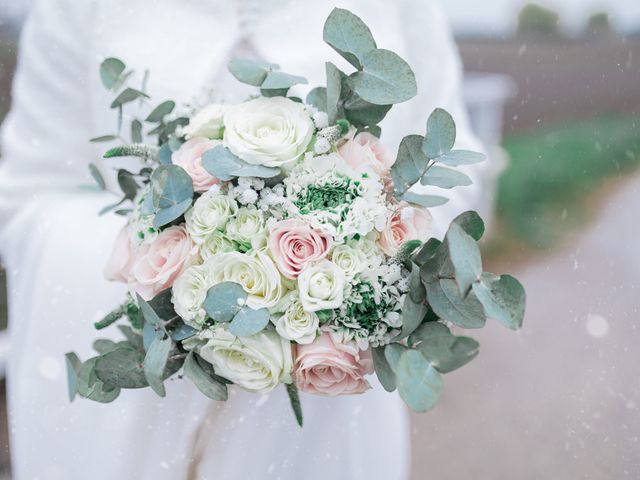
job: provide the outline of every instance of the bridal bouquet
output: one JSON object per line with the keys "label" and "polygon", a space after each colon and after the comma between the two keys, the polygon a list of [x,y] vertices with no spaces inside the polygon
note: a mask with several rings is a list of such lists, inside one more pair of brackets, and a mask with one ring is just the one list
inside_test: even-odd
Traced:
{"label": "bridal bouquet", "polygon": [[[160,397],[165,395],[164,381],[173,376],[190,379],[203,394],[217,401],[226,400],[229,384],[263,395],[283,383],[289,395],[298,423],[303,424],[298,391],[329,396],[365,393],[374,371],[385,390],[396,390],[412,409],[423,412],[435,405],[442,387],[442,375],[465,365],[479,353],[476,340],[452,333],[451,327],[480,328],[489,316],[514,330],[522,326],[525,292],[514,277],[483,272],[478,244],[485,225],[475,212],[463,213],[452,222],[443,240],[431,237],[431,209],[447,201],[443,197],[416,193],[412,187],[419,184],[447,189],[471,184],[469,177],[452,167],[482,161],[482,154],[454,149],[455,123],[447,112],[438,108],[427,120],[425,134],[404,137],[395,156],[380,140],[380,123],[393,104],[404,102],[416,95],[416,80],[408,64],[392,51],[378,48],[367,26],[351,12],[335,8],[324,25],[324,40],[356,69],[349,74],[326,62],[326,86],[313,89],[304,100],[288,94],[293,85],[307,83],[304,78],[282,72],[277,65],[246,59],[230,61],[230,72],[240,81],[257,87],[255,96],[235,105],[208,104],[186,114],[176,114],[173,100],[159,104],[143,119],[130,120],[131,143],[126,144],[120,133],[92,139],[98,141],[122,140],[123,144],[107,151],[104,158],[131,156],[140,158],[140,171],[118,170],[117,178],[124,198],[106,209],[128,217],[105,269],[107,278],[127,283],[130,293],[122,304],[95,325],[98,330],[120,321],[121,341],[98,339],[94,344],[97,355],[83,362],[73,353],[67,354],[70,394],[101,402],[112,402],[123,388],[151,387]],[[122,130],[124,106],[132,102],[150,103],[144,85],[140,90],[126,86],[130,73],[122,61],[110,57],[101,64],[101,82],[117,95],[110,107],[119,113],[118,132]],[[99,188],[107,188],[97,166],[89,166]],[[154,139],[153,144],[143,144],[143,133]]]}

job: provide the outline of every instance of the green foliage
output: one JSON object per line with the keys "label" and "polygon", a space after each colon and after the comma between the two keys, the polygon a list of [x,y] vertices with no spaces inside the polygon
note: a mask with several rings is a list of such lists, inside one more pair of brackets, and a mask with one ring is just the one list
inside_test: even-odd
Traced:
{"label": "green foliage", "polygon": [[430,167],[420,180],[421,184],[434,186],[446,189],[450,189],[459,186],[467,186],[472,184],[471,179],[464,173],[451,169],[435,165]]}
{"label": "green foliage", "polygon": [[244,304],[248,295],[240,284],[232,282],[222,282],[210,288],[207,293],[203,306],[209,317],[219,322],[231,322]]}
{"label": "green foliage", "polygon": [[146,160],[152,160],[156,158],[158,153],[158,148],[147,145],[124,145],[115,147],[108,150],[103,154],[103,158],[107,159],[117,157],[137,157]]}
{"label": "green foliage", "polygon": [[357,16],[347,10],[338,8],[334,8],[325,22],[323,30],[323,40],[333,48],[359,71],[362,67],[363,60],[366,54],[377,47],[370,30],[366,24]]}
{"label": "green foliage", "polygon": [[244,83],[261,88],[261,93],[265,96],[286,96],[288,89],[297,84],[308,84],[307,80],[303,77],[289,74],[279,71],[278,65],[251,59],[232,59],[227,66],[229,70],[235,78]]}
{"label": "green foliage", "polygon": [[396,389],[396,380],[395,375],[385,356],[385,347],[372,348],[372,355],[375,372],[381,384],[386,391],[391,392]]}
{"label": "green foliage", "polygon": [[518,23],[517,32],[521,35],[546,35],[557,36],[559,33],[559,15],[555,12],[551,10],[534,3],[531,3],[524,6],[521,10],[518,16]]}
{"label": "green foliage", "polygon": [[205,152],[202,156],[203,167],[212,175],[223,181],[228,181],[238,177],[248,177],[271,178],[278,176],[281,172],[278,168],[259,165],[252,165],[242,160],[231,152],[229,149],[221,145],[215,147]]}
{"label": "green foliage", "polygon": [[117,88],[127,66],[119,59],[111,57],[103,61],[100,66],[100,77],[103,84],[107,89],[111,90]]}
{"label": "green foliage", "polygon": [[442,379],[440,374],[425,358],[421,353],[415,350],[406,350],[399,358],[395,371],[397,379],[398,391],[400,395],[410,408],[417,412],[424,412],[432,408],[437,403],[442,387]]}
{"label": "green foliage", "polygon": [[183,215],[191,205],[193,198],[193,187],[191,178],[184,169],[176,165],[161,165],[153,171],[151,178],[151,195],[154,212],[154,218],[153,225],[157,228],[161,227],[173,221]]}
{"label": "green foliage", "polygon": [[427,122],[426,134],[423,141],[422,150],[427,157],[431,159],[437,158],[451,151],[454,145],[456,137],[456,128],[455,123],[450,114],[441,108],[437,108],[430,116]]}
{"label": "green foliage", "polygon": [[422,324],[419,329],[414,332],[410,339],[413,346],[422,353],[432,366],[441,373],[448,373],[465,365],[476,357],[479,352],[479,343],[474,339],[467,337],[453,335],[445,325],[437,322],[430,322]]}
{"label": "green foliage", "polygon": [[265,308],[255,310],[245,305],[238,312],[230,324],[229,331],[233,334],[240,337],[245,336],[250,336],[258,333],[264,329],[269,322],[270,316],[269,310]]}
{"label": "green foliage", "polygon": [[213,368],[206,369],[198,362],[196,353],[190,352],[187,356],[184,365],[184,373],[205,396],[217,401],[226,401],[228,397],[227,387],[219,378],[213,374]]}
{"label": "green foliage", "polygon": [[161,103],[153,109],[145,119],[146,122],[153,123],[158,123],[162,122],[165,116],[169,114],[174,110],[175,106],[175,102],[170,100]]}
{"label": "green foliage", "polygon": [[487,316],[495,319],[499,321],[508,328],[515,330],[519,329],[522,325],[524,319],[525,305],[525,291],[521,284],[513,277],[509,275],[496,276],[492,274],[482,274],[481,281],[473,284],[473,291],[482,304]]}
{"label": "green foliage", "polygon": [[329,124],[332,124],[336,122],[339,111],[339,105],[342,92],[342,83],[340,70],[330,62],[326,62],[325,65],[327,86],[325,91],[326,103],[326,111],[329,120]]}
{"label": "green foliage", "polygon": [[81,366],[81,362],[78,357],[74,352],[70,352],[65,355],[65,362],[67,370],[68,386],[68,390],[69,400],[72,401],[74,400],[77,393],[78,387],[78,376]]}
{"label": "green foliage", "polygon": [[132,88],[128,87],[121,92],[111,104],[110,107],[111,109],[119,108],[126,104],[134,101],[141,98],[150,98],[147,94],[139,90]]}
{"label": "green foliage", "polygon": [[160,330],[158,330],[155,338],[147,350],[143,363],[143,368],[145,377],[150,386],[159,396],[163,397],[166,395],[163,383],[163,375],[173,343],[170,337]]}
{"label": "green foliage", "polygon": [[294,383],[285,384],[285,385],[295,417],[298,424],[301,428],[303,425],[303,414],[300,400],[297,388]]}
{"label": "green foliage", "polygon": [[106,186],[105,181],[101,173],[94,163],[90,163],[89,166],[89,170],[91,175],[94,179],[100,190],[105,190]]}
{"label": "green foliage", "polygon": [[452,223],[447,233],[446,238],[450,257],[454,270],[455,279],[461,292],[466,295],[474,282],[478,282],[482,273],[482,263],[479,249],[475,240],[463,230],[461,226],[455,223]]}

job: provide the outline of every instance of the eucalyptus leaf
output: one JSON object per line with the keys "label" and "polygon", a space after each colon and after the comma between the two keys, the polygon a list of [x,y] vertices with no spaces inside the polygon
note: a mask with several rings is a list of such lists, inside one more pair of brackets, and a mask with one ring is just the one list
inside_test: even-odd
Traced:
{"label": "eucalyptus leaf", "polygon": [[166,321],[176,316],[177,315],[172,301],[172,290],[168,288],[155,295],[152,299],[147,302],[160,319]]}
{"label": "eucalyptus leaf", "polygon": [[278,65],[251,59],[235,58],[230,61],[228,65],[228,69],[236,79],[242,82],[253,86],[260,87],[270,71],[279,69]]}
{"label": "eucalyptus leaf", "polygon": [[153,205],[156,212],[153,224],[157,228],[165,225],[178,218],[187,211],[191,204],[193,197],[193,186],[191,178],[184,169],[179,166],[171,164],[172,165],[161,165],[152,172],[151,179],[151,192]]}
{"label": "eucalyptus leaf", "polygon": [[414,74],[409,65],[399,56],[393,52],[383,49],[376,49],[368,52],[362,58],[362,71],[356,72],[350,76],[350,84],[354,91],[365,101],[378,105],[387,105],[401,103],[410,99],[417,94],[417,86]]}
{"label": "eucalyptus leaf", "polygon": [[151,346],[156,338],[159,330],[150,323],[145,323],[142,330],[142,337],[144,350],[147,351]]}
{"label": "eucalyptus leaf", "polygon": [[356,68],[360,69],[361,65],[366,53],[376,48],[376,44],[369,28],[359,17],[346,9],[334,8],[325,22],[323,30],[323,40],[328,44]]}
{"label": "eucalyptus leaf", "polygon": [[329,125],[333,125],[337,120],[342,89],[341,71],[331,62],[326,62],[325,65],[327,85],[326,90],[326,112],[328,116]]}
{"label": "eucalyptus leaf", "polygon": [[442,243],[441,241],[435,238],[431,238],[421,246],[422,247],[415,252],[412,257],[412,261],[416,264],[421,267],[427,260],[433,257],[438,249]]}
{"label": "eucalyptus leaf", "polygon": [[106,142],[112,141],[118,138],[116,135],[102,135],[104,136],[100,136],[92,138],[89,141],[93,143],[97,143]]}
{"label": "eucalyptus leaf", "polygon": [[240,310],[248,297],[247,293],[240,284],[232,282],[223,282],[213,286],[208,291],[203,306],[208,315],[216,321],[223,322],[230,322]]}
{"label": "eucalyptus leaf", "polygon": [[474,164],[484,161],[487,157],[482,153],[465,150],[452,150],[437,157],[437,161],[450,166],[454,166]]}
{"label": "eucalyptus leaf", "polygon": [[165,144],[161,146],[158,152],[157,157],[159,163],[162,164],[171,164],[172,162],[172,153],[173,153],[168,143],[165,143]]}
{"label": "eucalyptus leaf", "polygon": [[467,186],[472,184],[471,179],[464,173],[451,169],[435,165],[430,167],[420,180],[421,184],[435,186],[441,188],[448,189],[460,186]]}
{"label": "eucalyptus leaf", "polygon": [[480,240],[484,234],[485,228],[484,222],[477,212],[473,211],[466,211],[456,217],[452,222],[462,227],[462,229],[476,241]]}
{"label": "eucalyptus leaf", "polygon": [[320,111],[327,112],[327,89],[323,87],[316,87],[310,91],[306,98],[305,102],[310,105],[311,105]]}
{"label": "eucalyptus leaf", "polygon": [[142,141],[142,124],[139,120],[135,119],[131,122],[131,139],[133,143],[141,143]]}
{"label": "eucalyptus leaf", "polygon": [[168,100],[161,103],[153,109],[145,119],[146,122],[153,123],[157,123],[162,122],[165,116],[169,114],[174,110],[175,106],[175,101]]}
{"label": "eucalyptus leaf", "polygon": [[479,343],[470,337],[458,336],[453,335],[445,325],[437,322],[429,322],[423,324],[415,331],[411,337],[412,342],[416,347],[433,366],[441,373],[448,373],[465,365],[476,357],[479,352]]}
{"label": "eucalyptus leaf", "polygon": [[482,276],[481,282],[473,284],[473,291],[481,303],[487,316],[497,320],[505,326],[513,330],[519,329],[523,324],[525,308],[526,298],[525,290],[518,280],[509,275],[497,276],[485,273]]}
{"label": "eucalyptus leaf", "polygon": [[463,295],[467,294],[473,283],[479,281],[482,274],[482,264],[480,251],[475,240],[469,235],[464,230],[460,225],[452,222],[446,235],[447,243],[451,261],[454,267],[455,279]]}
{"label": "eucalyptus leaf", "polygon": [[222,145],[218,145],[212,149],[206,151],[202,156],[203,167],[212,175],[223,181],[229,181],[236,177],[248,177],[271,178],[278,176],[282,171],[278,168],[250,164],[244,161],[235,155],[227,148]]}
{"label": "eucalyptus leaf", "polygon": [[308,82],[306,78],[299,76],[289,74],[279,71],[269,71],[266,76],[260,87],[263,90],[269,90],[288,89],[297,84],[307,84]]}
{"label": "eucalyptus leaf", "polygon": [[69,400],[73,401],[78,391],[78,374],[82,365],[82,363],[78,357],[74,352],[69,352],[65,354],[65,360],[67,372],[68,386],[68,392]]}
{"label": "eucalyptus leaf", "polygon": [[401,397],[407,404],[411,408],[417,412],[424,412],[432,408],[437,403],[442,387],[442,379],[440,374],[425,358],[420,352],[413,350],[407,350],[401,356],[398,362],[396,371],[398,387],[398,391]]}
{"label": "eucalyptus leaf", "polygon": [[300,400],[297,387],[294,383],[285,384],[285,385],[295,417],[298,424],[301,428],[303,425],[303,414]]}
{"label": "eucalyptus leaf", "polygon": [[156,311],[152,308],[150,304],[146,301],[138,294],[136,294],[137,300],[140,307],[140,310],[144,318],[146,324],[153,326],[157,330],[159,330],[166,334],[166,331],[163,320],[159,317]]}
{"label": "eucalyptus leaf", "polygon": [[143,363],[143,368],[145,376],[150,386],[159,396],[164,397],[166,394],[163,382],[163,375],[168,359],[169,353],[173,344],[171,338],[161,333],[159,333],[149,347],[145,356]]}
{"label": "eucalyptus leaf", "polygon": [[482,328],[486,322],[486,319],[482,305],[472,291],[465,298],[461,293],[455,280],[447,279],[441,279],[437,281],[426,285],[428,302],[431,307],[438,316],[445,321],[449,321],[463,328]]}
{"label": "eucalyptus leaf", "polygon": [[403,138],[400,144],[395,162],[391,168],[390,172],[394,185],[394,191],[397,196],[404,194],[427,172],[430,160],[424,154],[421,150],[423,137],[416,135],[410,135]]}
{"label": "eucalyptus leaf", "polygon": [[393,372],[396,373],[399,359],[400,359],[401,355],[409,348],[399,343],[390,343],[384,347],[384,355],[387,362]]}
{"label": "eucalyptus leaf", "polygon": [[129,103],[136,100],[140,98],[150,98],[147,94],[139,90],[128,87],[121,92],[111,104],[110,107],[112,109],[121,107],[125,104]]}
{"label": "eucalyptus leaf", "polygon": [[421,280],[420,273],[420,267],[416,264],[412,262],[411,265],[411,270],[409,280],[409,290],[408,295],[414,304],[419,304],[425,302],[426,298],[426,290]]}
{"label": "eucalyptus leaf", "polygon": [[450,152],[454,145],[456,137],[456,128],[454,120],[446,110],[437,107],[430,116],[427,122],[426,134],[422,146],[422,150],[425,155],[432,159],[436,159],[441,156]]}
{"label": "eucalyptus leaf", "polygon": [[171,330],[170,334],[172,339],[177,342],[180,342],[194,336],[198,333],[198,330],[185,324],[183,324]]}
{"label": "eucalyptus leaf", "polygon": [[96,339],[93,344],[93,349],[99,353],[99,354],[103,354],[118,348],[118,344],[112,340],[106,339]]}
{"label": "eucalyptus leaf", "polygon": [[135,331],[130,327],[126,325],[118,325],[118,328],[125,337],[128,343],[134,348],[139,350],[143,350],[143,341],[142,336]]}
{"label": "eucalyptus leaf", "polygon": [[124,169],[119,169],[117,173],[117,179],[119,186],[123,193],[125,199],[129,200],[133,200],[136,196],[139,186],[136,181],[134,175],[130,172]]}
{"label": "eucalyptus leaf", "polygon": [[127,66],[118,58],[111,57],[105,59],[100,66],[100,77],[103,84],[108,90],[114,89],[118,80]]}
{"label": "eucalyptus leaf", "polygon": [[104,179],[101,173],[94,163],[90,163],[89,166],[89,170],[91,175],[94,179],[100,190],[105,190],[106,188],[106,184]]}
{"label": "eucalyptus leaf", "polygon": [[427,312],[427,305],[423,302],[415,302],[410,295],[406,295],[401,311],[402,321],[402,328],[400,334],[393,341],[397,341],[407,337],[422,323]]}
{"label": "eucalyptus leaf", "polygon": [[245,305],[239,311],[231,322],[229,327],[229,331],[238,337],[249,336],[256,334],[263,330],[269,322],[270,316],[269,310],[266,308],[255,310]]}
{"label": "eucalyptus leaf", "polygon": [[381,384],[386,391],[391,392],[396,389],[396,380],[395,375],[385,356],[385,346],[381,347],[376,347],[371,350],[372,354],[374,369],[377,376]]}
{"label": "eucalyptus leaf", "polygon": [[119,396],[120,390],[118,387],[110,387],[105,385],[98,377],[96,373],[96,366],[97,360],[101,357],[95,357],[88,360],[81,365],[77,377],[77,388],[78,394],[86,398],[103,403],[109,403]]}
{"label": "eucalyptus leaf", "polygon": [[226,385],[210,375],[200,365],[197,361],[193,352],[190,352],[187,356],[184,365],[184,373],[195,385],[201,392],[209,398],[219,401],[226,401],[228,397],[228,394]]}
{"label": "eucalyptus leaf", "polygon": [[353,124],[358,127],[363,127],[376,125],[383,120],[390,109],[391,109],[392,105],[377,105],[367,102],[359,97],[360,96],[354,94],[344,102],[345,117]]}
{"label": "eucalyptus leaf", "polygon": [[129,347],[122,347],[97,357],[95,364],[95,372],[97,376],[107,387],[130,388],[142,388],[149,385],[143,370],[144,353]]}
{"label": "eucalyptus leaf", "polygon": [[399,197],[400,199],[413,204],[426,208],[431,208],[446,204],[449,200],[448,198],[436,195],[419,194],[412,192],[406,192]]}

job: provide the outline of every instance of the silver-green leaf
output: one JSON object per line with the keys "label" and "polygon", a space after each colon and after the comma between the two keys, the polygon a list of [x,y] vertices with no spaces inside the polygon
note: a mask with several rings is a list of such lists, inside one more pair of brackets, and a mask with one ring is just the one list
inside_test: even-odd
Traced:
{"label": "silver-green leaf", "polygon": [[482,274],[482,263],[480,251],[476,242],[471,236],[467,234],[461,226],[456,223],[452,223],[446,235],[447,244],[449,251],[449,255],[454,268],[455,279],[463,295],[467,294],[473,283],[479,281]]}
{"label": "silver-green leaf", "polygon": [[437,108],[430,116],[427,122],[426,133],[422,147],[423,153],[431,159],[435,159],[451,151],[454,145],[456,137],[456,128],[455,123],[451,115],[445,109]]}
{"label": "silver-green leaf", "polygon": [[424,412],[432,408],[437,403],[442,387],[442,380],[441,375],[426,359],[419,351],[413,350],[407,350],[401,356],[398,362],[396,371],[398,388],[401,398],[405,401],[410,408],[417,412]]}
{"label": "silver-green leaf", "polygon": [[421,179],[421,184],[435,186],[441,188],[448,189],[460,186],[467,186],[472,184],[471,179],[464,173],[451,169],[435,165],[430,167]]}
{"label": "silver-green leaf", "polygon": [[481,282],[473,284],[473,291],[484,308],[485,313],[488,317],[496,319],[505,326],[513,330],[519,329],[522,325],[524,317],[526,298],[525,290],[518,280],[509,275],[505,275],[497,276],[485,273],[482,276]]}
{"label": "silver-green leaf", "polygon": [[220,322],[230,322],[240,310],[246,301],[248,294],[240,284],[232,282],[222,282],[210,288],[207,293],[203,306],[208,315],[213,319]]}
{"label": "silver-green leaf", "polygon": [[228,397],[228,394],[226,385],[211,375],[209,375],[207,371],[200,366],[193,352],[190,352],[187,357],[184,364],[184,373],[204,395],[214,400],[221,401],[226,401]]}
{"label": "silver-green leaf", "polygon": [[245,305],[235,316],[231,322],[228,330],[233,334],[239,337],[250,336],[258,333],[264,329],[269,322],[270,314],[268,309],[264,308],[255,310]]}
{"label": "silver-green leaf", "polygon": [[376,48],[376,44],[369,28],[359,17],[346,9],[334,8],[325,22],[323,30],[323,40],[328,44],[356,68],[360,69],[366,53]]}

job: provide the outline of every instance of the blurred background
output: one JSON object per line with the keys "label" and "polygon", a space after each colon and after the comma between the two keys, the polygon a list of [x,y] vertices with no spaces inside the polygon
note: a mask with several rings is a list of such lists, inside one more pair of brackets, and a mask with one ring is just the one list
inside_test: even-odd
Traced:
{"label": "blurred background", "polygon": [[[448,376],[442,400],[430,414],[414,417],[413,477],[417,479],[605,479],[640,478],[640,332],[638,328],[640,257],[637,238],[640,233],[640,124],[640,1],[545,0],[535,4],[516,0],[447,0],[443,3],[451,21],[465,68],[465,95],[474,129],[492,156],[492,173],[484,180],[488,197],[480,208],[490,219],[490,236],[483,246],[490,271],[511,271],[524,283],[528,293],[527,318],[522,332],[514,333],[492,325],[475,335],[483,346],[478,360]],[[29,6],[29,1],[0,0],[0,123],[10,104],[10,90],[20,27]],[[10,478],[6,412],[3,393],[0,397],[0,479]],[[5,278],[0,268],[0,325],[6,326]],[[3,370],[6,342],[0,341],[0,375]]]}

